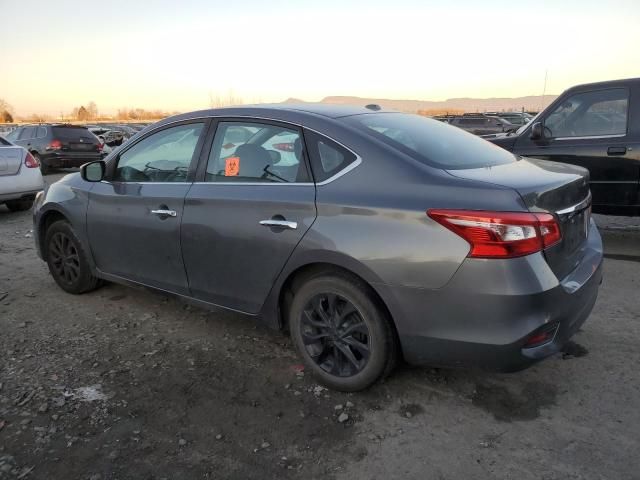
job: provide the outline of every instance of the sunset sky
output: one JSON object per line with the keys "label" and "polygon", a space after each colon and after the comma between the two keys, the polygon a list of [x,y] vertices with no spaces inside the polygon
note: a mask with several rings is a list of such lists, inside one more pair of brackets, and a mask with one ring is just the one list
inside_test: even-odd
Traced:
{"label": "sunset sky", "polygon": [[509,97],[542,94],[545,73],[548,69],[547,93],[558,93],[572,85],[591,81],[640,76],[640,0],[585,1],[465,1],[384,1],[184,0],[158,1],[0,0],[2,24],[0,31],[0,97],[10,103],[20,116],[36,112],[56,115],[93,100],[101,112],[110,113],[122,107],[188,111],[209,106],[211,96],[228,97],[230,91],[245,102],[276,102],[292,97],[313,101],[328,95],[349,95],[401,99],[443,100],[454,97]]}

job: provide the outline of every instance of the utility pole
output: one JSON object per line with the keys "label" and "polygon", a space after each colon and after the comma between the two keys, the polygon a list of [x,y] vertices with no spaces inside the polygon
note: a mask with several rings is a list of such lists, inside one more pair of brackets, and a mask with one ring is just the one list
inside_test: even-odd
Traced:
{"label": "utility pole", "polygon": [[544,108],[544,99],[546,91],[547,81],[548,73],[548,69],[545,69],[545,73],[543,89],[542,96],[540,111],[542,111]]}

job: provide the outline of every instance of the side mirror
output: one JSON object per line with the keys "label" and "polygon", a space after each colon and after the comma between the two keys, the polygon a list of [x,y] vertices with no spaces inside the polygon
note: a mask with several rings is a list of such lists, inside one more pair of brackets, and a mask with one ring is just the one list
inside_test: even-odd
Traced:
{"label": "side mirror", "polygon": [[543,122],[536,122],[532,125],[530,135],[530,139],[535,140],[539,140],[544,138],[544,127],[542,123]]}
{"label": "side mirror", "polygon": [[105,173],[106,169],[106,165],[104,161],[100,160],[88,163],[81,166],[80,171],[82,179],[89,182],[99,182],[103,180]]}

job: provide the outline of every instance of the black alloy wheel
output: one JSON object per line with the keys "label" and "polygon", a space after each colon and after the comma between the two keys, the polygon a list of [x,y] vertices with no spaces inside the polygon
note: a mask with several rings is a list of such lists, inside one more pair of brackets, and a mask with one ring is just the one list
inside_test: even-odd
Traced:
{"label": "black alloy wheel", "polygon": [[288,324],[293,342],[305,364],[318,381],[331,388],[347,392],[363,390],[383,378],[391,372],[399,356],[399,347],[391,319],[372,288],[359,278],[343,271],[318,271],[294,282],[294,292],[292,300],[288,307]]}
{"label": "black alloy wheel", "polygon": [[71,286],[80,278],[80,259],[78,251],[73,242],[68,235],[62,232],[56,232],[49,241],[48,250],[53,271],[52,273],[61,281]]}
{"label": "black alloy wheel", "polygon": [[324,371],[340,377],[349,377],[362,371],[368,362],[370,354],[369,340],[370,336],[368,328],[357,308],[350,301],[339,295],[331,293],[325,293],[314,296],[307,304],[303,311],[302,326],[302,338],[306,349],[313,361]]}
{"label": "black alloy wheel", "polygon": [[44,251],[50,272],[58,285],[68,293],[79,294],[93,290],[101,284],[100,280],[94,276],[83,248],[72,227],[67,221],[60,220],[50,224],[45,233]]}

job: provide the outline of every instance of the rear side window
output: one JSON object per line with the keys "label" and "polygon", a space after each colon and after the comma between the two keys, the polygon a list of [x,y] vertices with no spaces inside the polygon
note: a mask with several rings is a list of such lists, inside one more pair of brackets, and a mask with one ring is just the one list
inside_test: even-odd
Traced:
{"label": "rear side window", "polygon": [[20,135],[19,140],[26,140],[34,138],[36,129],[36,127],[24,127],[21,132]]}
{"label": "rear side window", "polygon": [[308,173],[304,156],[303,142],[299,130],[278,125],[256,122],[235,122],[222,122],[218,124],[213,144],[208,161],[205,180],[209,182],[290,183],[302,183],[308,181]]}
{"label": "rear side window", "polygon": [[355,154],[331,140],[314,132],[309,131],[305,131],[305,137],[311,159],[311,163],[314,179],[317,183],[325,181],[338,173],[351,164],[356,161],[357,157]]}
{"label": "rear side window", "polygon": [[479,168],[515,162],[516,156],[505,150],[463,130],[450,125],[417,115],[397,113],[376,113],[345,117],[344,121],[396,149],[427,165],[444,169],[462,169]]}
{"label": "rear side window", "polygon": [[20,134],[22,129],[21,128],[17,128],[5,135],[6,139],[11,142],[18,140]]}
{"label": "rear side window", "polygon": [[45,138],[47,132],[45,127],[38,127],[37,132],[36,134],[37,138]]}

